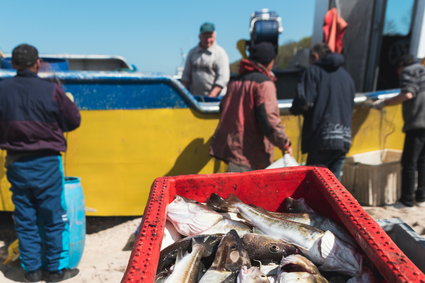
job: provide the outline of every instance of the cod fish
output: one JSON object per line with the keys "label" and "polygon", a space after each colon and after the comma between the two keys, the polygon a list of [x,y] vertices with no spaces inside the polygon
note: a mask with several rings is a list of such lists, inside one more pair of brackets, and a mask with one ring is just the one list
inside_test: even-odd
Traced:
{"label": "cod fish", "polygon": [[297,254],[298,255],[291,255],[282,259],[280,267],[278,271],[277,283],[282,283],[303,282],[308,283],[326,283],[328,282],[320,273],[317,267],[309,260],[305,257]]}
{"label": "cod fish", "polygon": [[174,226],[179,233],[185,236],[191,236],[198,235],[210,228],[216,224],[223,219],[222,215],[203,204],[185,198],[177,195],[173,201],[167,206],[167,218]]}
{"label": "cod fish", "polygon": [[[266,210],[260,207],[255,207],[260,211],[266,214],[269,214],[275,217],[284,219],[309,225],[325,231],[328,230],[332,232],[336,236],[350,244],[355,245],[355,243],[353,239],[344,229],[328,218],[319,215],[305,203],[304,199],[301,198],[297,200],[289,197],[284,200],[284,207],[286,212],[275,212]],[[235,214],[235,208],[229,208],[217,207],[216,203],[225,200],[218,195],[213,193],[207,202],[207,205],[214,209],[221,210],[228,209],[234,212],[226,212],[229,214]]]}
{"label": "cod fish", "polygon": [[362,262],[362,258],[352,246],[340,240],[330,231],[323,231],[308,225],[279,218],[275,217],[242,202],[236,196],[232,195],[220,204],[214,204],[220,206],[229,206],[238,210],[242,217],[246,219],[262,233],[288,241],[298,247],[305,256],[318,265],[321,270],[330,271],[337,271],[351,276],[355,276],[361,274]]}
{"label": "cod fish", "polygon": [[175,265],[171,274],[166,278],[165,282],[170,283],[193,283],[198,281],[200,268],[201,264],[200,265],[201,258],[211,255],[213,251],[213,246],[212,244],[216,239],[207,237],[203,242],[198,238],[193,238],[192,251],[182,256],[182,252],[181,251],[177,257]]}
{"label": "cod fish", "polygon": [[242,243],[244,247],[248,252],[251,260],[255,260],[259,261],[263,264],[267,264],[272,262],[276,263],[280,263],[282,258],[291,254],[301,253],[299,249],[294,245],[291,244],[286,241],[266,235],[264,235],[253,233],[249,233],[242,236]]}
{"label": "cod fish", "polygon": [[251,266],[250,259],[247,251],[243,247],[242,242],[238,234],[235,230],[230,230],[222,239],[219,245],[213,262],[211,266],[207,271],[202,277],[198,283],[223,282],[235,282],[237,273],[242,266]]}
{"label": "cod fish", "polygon": [[[178,254],[184,254],[192,249],[192,244],[195,238],[197,242],[205,242],[208,238],[208,242],[213,249],[213,253],[217,248],[224,234],[217,234],[213,235],[199,235],[191,237],[187,237],[180,240],[161,250],[158,264],[157,269],[157,274],[163,273],[167,274],[167,273],[175,263],[177,258]],[[205,261],[205,265],[210,266],[215,256],[210,256],[201,260]]]}
{"label": "cod fish", "polygon": [[247,266],[243,266],[240,271],[237,278],[237,283],[270,283],[270,282],[267,276],[261,271],[259,267],[255,266],[253,266],[249,268]]}
{"label": "cod fish", "polygon": [[345,231],[342,227],[330,219],[317,214],[313,209],[308,206],[303,198],[295,199],[288,197],[284,201],[283,206],[285,211],[287,211],[291,215],[303,214],[302,215],[308,214],[308,217],[303,216],[298,219],[296,217],[290,218],[284,216],[284,213],[282,217],[286,219],[303,223],[310,225],[325,231],[328,230],[335,234],[339,238],[350,244],[355,245],[355,243],[351,235]]}

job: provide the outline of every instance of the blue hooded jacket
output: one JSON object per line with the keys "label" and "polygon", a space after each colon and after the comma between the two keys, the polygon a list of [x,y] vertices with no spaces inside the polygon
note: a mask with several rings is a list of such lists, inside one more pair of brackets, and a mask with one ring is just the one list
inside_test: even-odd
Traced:
{"label": "blue hooded jacket", "polygon": [[354,106],[355,88],[354,83],[350,75],[342,66],[344,62],[344,57],[340,54],[334,52],[323,57],[308,68],[303,74],[297,88],[297,93],[292,105],[290,112],[295,115],[304,114],[304,122],[302,132],[302,141],[301,148],[303,153],[306,153],[319,150],[340,150],[347,153],[351,145],[351,137],[352,111]]}

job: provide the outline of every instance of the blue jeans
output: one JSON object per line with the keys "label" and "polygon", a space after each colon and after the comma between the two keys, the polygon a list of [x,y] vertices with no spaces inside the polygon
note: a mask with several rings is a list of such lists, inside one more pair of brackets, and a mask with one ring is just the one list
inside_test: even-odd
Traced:
{"label": "blue jeans", "polygon": [[308,153],[306,165],[315,165],[324,166],[328,168],[338,179],[340,179],[345,159],[345,152],[338,150],[321,150],[317,151],[313,151]]}
{"label": "blue jeans", "polygon": [[[402,170],[402,189],[401,200],[412,204],[415,196],[417,202],[421,202],[425,201],[425,129],[420,130],[415,130],[407,131],[405,135],[405,142],[404,144],[401,162]],[[416,187],[416,180],[417,182],[417,190]],[[416,177],[416,172],[417,174],[417,180]]]}
{"label": "blue jeans", "polygon": [[15,208],[14,214],[15,226],[19,242],[19,246],[21,265],[25,271],[33,271],[44,268],[48,271],[55,271],[60,270],[69,266],[69,225],[66,212],[66,206],[64,196],[64,177],[62,167],[62,161],[60,156],[27,156],[7,165],[7,178],[11,184],[12,198]]}

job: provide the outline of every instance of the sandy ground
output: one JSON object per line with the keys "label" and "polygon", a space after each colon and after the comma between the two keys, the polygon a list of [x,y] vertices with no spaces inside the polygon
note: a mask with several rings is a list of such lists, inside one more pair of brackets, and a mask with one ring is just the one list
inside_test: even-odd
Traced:
{"label": "sandy ground", "polygon": [[[120,282],[128,262],[131,251],[128,246],[131,237],[142,218],[115,217],[88,217],[87,222],[87,231],[85,248],[83,257],[79,266],[80,274],[76,277],[65,282]],[[425,237],[425,207],[418,207],[408,208],[395,205],[383,207],[364,207],[367,212],[375,219],[379,219],[400,218],[409,225],[420,235]],[[18,261],[5,266],[1,263],[6,255],[6,245],[13,241],[15,237],[11,215],[2,213],[0,216],[0,283],[17,282],[23,282],[23,274]]]}
{"label": "sandy ground", "polygon": [[[131,250],[129,247],[129,243],[142,218],[126,217],[87,217],[87,230],[84,253],[80,263],[78,267],[80,271],[79,275],[65,282],[78,282],[85,283],[91,282],[95,283],[108,282],[120,282],[122,278],[130,256]],[[24,282],[23,272],[19,264],[19,260],[7,265],[2,264],[7,254],[6,246],[16,238],[13,228],[13,223],[10,214],[0,213],[0,283],[19,282]]]}

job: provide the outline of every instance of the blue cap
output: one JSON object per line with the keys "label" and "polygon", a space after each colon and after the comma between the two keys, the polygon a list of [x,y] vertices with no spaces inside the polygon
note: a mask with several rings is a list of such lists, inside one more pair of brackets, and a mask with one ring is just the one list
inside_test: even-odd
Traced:
{"label": "blue cap", "polygon": [[213,32],[215,31],[215,27],[213,23],[205,22],[207,23],[203,23],[200,28],[200,33]]}

